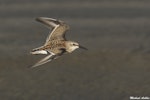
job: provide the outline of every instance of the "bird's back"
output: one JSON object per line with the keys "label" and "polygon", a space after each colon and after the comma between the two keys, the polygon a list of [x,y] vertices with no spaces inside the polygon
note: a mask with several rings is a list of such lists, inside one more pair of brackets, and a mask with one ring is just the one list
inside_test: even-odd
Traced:
{"label": "bird's back", "polygon": [[62,52],[62,49],[65,49],[65,41],[57,40],[51,40],[53,41],[49,41],[48,44],[46,44],[43,48],[43,50],[46,50],[52,52],[56,54],[58,54]]}

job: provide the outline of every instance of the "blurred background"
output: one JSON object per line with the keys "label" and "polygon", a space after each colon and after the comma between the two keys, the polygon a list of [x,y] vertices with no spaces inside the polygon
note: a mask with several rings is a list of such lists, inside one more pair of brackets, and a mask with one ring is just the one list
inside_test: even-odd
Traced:
{"label": "blurred background", "polygon": [[[132,96],[150,96],[150,54],[150,2],[149,0],[60,0],[0,0],[0,54],[1,52],[0,61],[0,99],[3,100],[128,100]],[[62,20],[69,24],[71,28],[67,34],[67,38],[78,42],[89,49],[89,51],[77,50],[71,54],[65,55],[60,58],[35,69],[33,69],[27,67],[35,63],[40,59],[44,57],[42,56],[29,55],[31,49],[41,46],[44,43],[49,31],[44,25],[35,21],[35,17],[50,17]]]}

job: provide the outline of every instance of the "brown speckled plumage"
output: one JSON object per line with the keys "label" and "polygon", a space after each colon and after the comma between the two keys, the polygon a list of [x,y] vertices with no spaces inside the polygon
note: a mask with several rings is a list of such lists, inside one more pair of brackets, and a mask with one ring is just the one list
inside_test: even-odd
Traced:
{"label": "brown speckled plumage", "polygon": [[44,64],[52,60],[57,58],[63,54],[66,53],[70,53],[76,49],[80,47],[80,48],[87,49],[83,47],[78,44],[77,42],[69,41],[66,40],[65,35],[66,31],[69,30],[69,25],[68,25],[65,23],[63,21],[50,18],[42,17],[38,17],[40,18],[36,18],[36,20],[46,25],[47,26],[49,27],[47,28],[52,28],[52,30],[48,37],[47,37],[46,41],[44,45],[38,48],[33,49],[31,52],[31,54],[48,54],[48,56],[46,56],[46,57],[42,59],[34,65],[30,67],[36,67],[40,65]]}

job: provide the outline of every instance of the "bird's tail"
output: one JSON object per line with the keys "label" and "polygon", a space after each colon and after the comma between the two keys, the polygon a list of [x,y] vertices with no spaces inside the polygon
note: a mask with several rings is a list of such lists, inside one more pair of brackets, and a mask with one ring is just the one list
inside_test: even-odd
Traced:
{"label": "bird's tail", "polygon": [[33,49],[30,53],[35,55],[40,54],[47,54],[49,53],[45,50],[42,50],[43,47],[41,47]]}

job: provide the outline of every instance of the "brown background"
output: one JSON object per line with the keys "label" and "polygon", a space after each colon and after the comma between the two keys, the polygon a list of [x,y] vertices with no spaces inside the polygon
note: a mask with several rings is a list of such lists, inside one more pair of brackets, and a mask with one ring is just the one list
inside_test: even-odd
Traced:
{"label": "brown background", "polygon": [[[1,0],[0,3],[0,76],[0,99],[3,100],[128,100],[130,96],[150,96],[150,0],[75,0],[23,0]],[[67,38],[71,40],[77,41],[89,49],[89,51],[77,50],[71,54],[62,57],[56,60],[34,69],[26,68],[44,56],[38,56],[30,55],[29,52],[34,48],[40,46],[44,43],[49,30],[33,19],[40,16],[56,18],[66,21],[70,25],[71,29],[67,34]]]}

